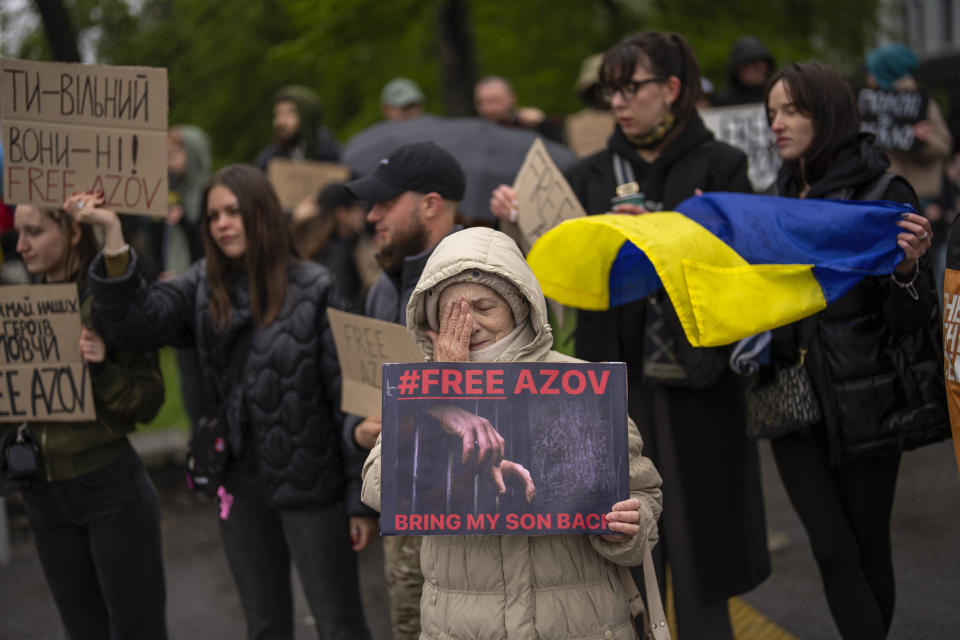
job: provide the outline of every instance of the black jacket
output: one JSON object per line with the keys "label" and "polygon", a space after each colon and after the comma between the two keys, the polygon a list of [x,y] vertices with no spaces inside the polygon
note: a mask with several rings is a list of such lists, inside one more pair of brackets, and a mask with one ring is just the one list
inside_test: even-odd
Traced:
{"label": "black jacket", "polygon": [[370,512],[359,502],[361,456],[341,446],[340,373],[326,312],[327,305],[345,306],[333,289],[331,273],[323,266],[304,262],[291,262],[287,295],[280,313],[270,326],[254,331],[239,385],[224,381],[232,346],[252,322],[246,276],[237,276],[230,292],[232,321],[226,330],[216,329],[208,313],[210,296],[205,260],[198,261],[183,276],[148,286],[136,273],[136,256],[121,278],[106,279],[102,255],[91,265],[90,278],[94,298],[93,317],[96,328],[116,344],[143,350],[166,345],[196,347],[201,370],[201,378],[210,413],[225,397],[230,449],[233,459],[242,459],[246,447],[254,447],[258,475],[265,498],[276,509],[290,509],[324,505],[346,498],[350,515],[366,515]]}
{"label": "black jacket", "polygon": [[[689,349],[720,358],[723,365],[717,381],[706,389],[663,387],[656,391],[666,394],[673,455],[664,452],[668,445],[656,442],[649,416],[655,388],[641,382],[647,301],[643,300],[603,312],[577,312],[576,356],[591,361],[623,361],[628,364],[630,414],[643,434],[646,453],[660,469],[675,462],[677,474],[683,479],[686,515],[702,598],[713,603],[750,590],[768,576],[771,568],[766,543],[765,523],[756,444],[746,438],[742,382],[725,364],[726,349]],[[605,150],[582,160],[568,171],[568,180],[588,214],[601,214],[610,210],[616,186],[612,162],[614,152],[629,160],[644,198],[654,204],[646,208],[670,210],[697,190],[751,192],[745,153],[715,140],[696,114],[677,133],[653,163],[644,162],[617,127]],[[677,337],[684,338],[676,320]]]}
{"label": "black jacket", "polygon": [[[773,361],[786,367],[797,363],[799,342],[808,342],[809,351],[806,364],[823,411],[823,425],[828,437],[830,462],[835,465],[848,458],[896,452],[930,442],[948,434],[943,374],[938,295],[928,259],[923,258],[914,284],[918,299],[894,283],[890,276],[868,276],[814,317],[808,329],[795,324],[773,331]],[[881,199],[918,206],[916,194],[906,181],[896,176],[879,198],[869,192],[890,164],[881,150],[873,145],[871,135],[861,135],[851,139],[839,149],[825,175],[812,184],[807,198]],[[776,183],[780,195],[797,196],[799,183],[785,166],[780,172]],[[797,337],[801,331],[811,335],[806,341]]]}
{"label": "black jacket", "polygon": [[[695,113],[653,163],[648,163],[639,156],[618,126],[608,142],[608,148],[580,161],[569,170],[566,177],[588,215],[608,212],[617,187],[613,169],[613,157],[615,153],[629,161],[640,189],[648,203],[646,208],[652,211],[672,209],[699,189],[705,192],[716,191],[753,192],[747,174],[747,158],[743,152],[716,140]],[[579,312],[576,333],[576,356],[589,361],[612,360],[642,362],[642,332],[634,329],[644,326],[645,301],[639,301],[609,311],[601,312]]]}

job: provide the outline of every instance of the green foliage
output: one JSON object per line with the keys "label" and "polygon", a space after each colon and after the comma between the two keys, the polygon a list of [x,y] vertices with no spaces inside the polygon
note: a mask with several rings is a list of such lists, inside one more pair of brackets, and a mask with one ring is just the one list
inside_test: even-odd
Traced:
{"label": "green foliage", "polygon": [[720,89],[728,83],[727,60],[732,42],[745,35],[758,36],[773,54],[778,65],[814,60],[832,65],[847,74],[855,73],[872,43],[877,29],[877,0],[770,0],[760,3],[749,0],[726,0],[722,3],[711,0],[657,0],[646,15],[645,26],[652,29],[680,32],[691,44],[701,65],[701,71]]}
{"label": "green foliage", "polygon": [[[205,128],[213,138],[216,164],[251,160],[271,138],[272,96],[282,86],[295,83],[315,88],[324,106],[325,122],[342,140],[380,119],[379,96],[382,86],[393,77],[404,75],[417,81],[426,92],[428,112],[444,114],[437,12],[449,0],[249,0],[227,4],[219,0],[143,0],[137,13],[132,13],[126,0],[65,0],[81,41],[94,40],[97,59],[105,63],[166,66],[170,74],[170,123],[189,122]],[[552,114],[570,113],[580,107],[573,88],[583,59],[641,28],[680,31],[692,44],[705,74],[720,90],[726,83],[726,60],[731,43],[744,34],[758,35],[780,63],[816,59],[855,73],[876,32],[877,0],[768,0],[762,3],[745,0],[533,0],[511,3],[494,0],[468,0],[478,77],[492,73],[510,78],[523,105],[537,106]],[[39,30],[23,39],[19,48],[19,56],[49,60],[49,51]]]}
{"label": "green foliage", "polygon": [[190,429],[190,422],[183,408],[181,390],[179,370],[176,358],[176,351],[172,346],[160,350],[159,354],[164,383],[164,402],[158,413],[150,423],[138,426],[138,431],[156,431],[170,429],[182,430],[186,431]]}

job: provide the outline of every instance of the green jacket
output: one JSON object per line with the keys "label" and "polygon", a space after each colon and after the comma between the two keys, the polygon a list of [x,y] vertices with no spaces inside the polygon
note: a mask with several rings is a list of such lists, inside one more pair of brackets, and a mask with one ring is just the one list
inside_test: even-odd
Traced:
{"label": "green jacket", "polygon": [[[155,416],[164,401],[164,386],[156,351],[140,353],[115,349],[108,345],[104,362],[90,370],[97,417],[95,421],[71,422],[29,422],[27,427],[40,449],[39,476],[48,481],[71,479],[100,469],[114,461],[130,447],[126,434],[133,430],[136,422],[147,422]],[[91,327],[90,315],[93,297],[87,295],[85,281],[79,284],[81,303],[81,315],[84,326]],[[5,424],[0,430],[11,427]]]}

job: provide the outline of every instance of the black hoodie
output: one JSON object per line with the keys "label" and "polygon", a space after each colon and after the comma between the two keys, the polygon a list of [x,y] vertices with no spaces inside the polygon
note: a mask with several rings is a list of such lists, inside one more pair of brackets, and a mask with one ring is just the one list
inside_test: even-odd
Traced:
{"label": "black hoodie", "polygon": [[775,66],[773,56],[760,40],[751,36],[746,36],[736,41],[731,50],[728,62],[728,85],[724,91],[718,94],[715,100],[715,106],[728,106],[763,102],[764,86],[748,86],[741,83],[737,78],[737,74],[744,65],[761,60],[768,62],[771,74]]}

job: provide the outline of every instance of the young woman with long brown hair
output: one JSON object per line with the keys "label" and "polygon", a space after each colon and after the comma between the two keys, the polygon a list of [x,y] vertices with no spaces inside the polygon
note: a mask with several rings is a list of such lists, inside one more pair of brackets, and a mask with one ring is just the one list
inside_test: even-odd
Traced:
{"label": "young woman with long brown hair", "polygon": [[230,458],[223,485],[232,498],[221,504],[221,536],[246,617],[249,638],[293,638],[290,560],[295,563],[321,638],[368,638],[360,600],[354,552],[364,547],[377,526],[359,502],[359,458],[341,448],[340,374],[326,313],[327,305],[340,304],[330,272],[321,266],[296,260],[279,202],[264,174],[249,165],[231,165],[214,174],[203,192],[206,256],[181,277],[148,286],[136,274],[136,255],[125,247],[114,212],[92,207],[80,209],[79,216],[105,227],[106,249],[120,253],[119,258],[98,257],[91,269],[95,318],[110,338],[126,345],[150,348],[165,344],[197,347],[208,414],[222,415],[227,425],[226,441]]}

